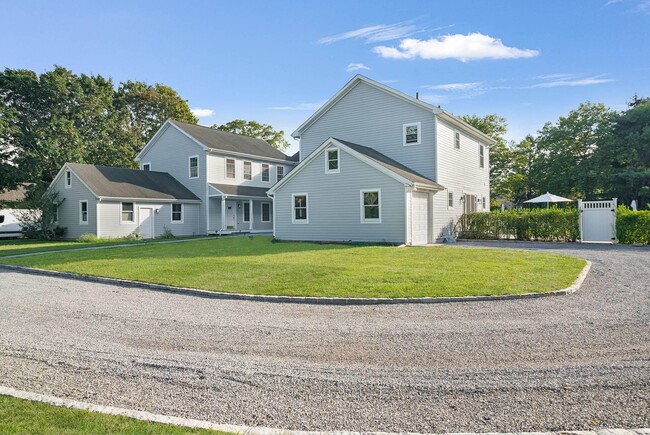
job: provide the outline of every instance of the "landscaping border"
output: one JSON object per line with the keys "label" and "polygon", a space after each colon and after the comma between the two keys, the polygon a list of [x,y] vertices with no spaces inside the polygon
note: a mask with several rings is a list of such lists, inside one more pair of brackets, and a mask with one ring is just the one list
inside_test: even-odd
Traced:
{"label": "landscaping border", "polygon": [[[183,427],[214,430],[249,435],[389,435],[398,435],[387,432],[362,432],[341,430],[337,431],[301,431],[250,426],[219,424],[208,421],[169,416],[142,411],[100,405],[31,392],[18,390],[0,385],[0,394],[16,398],[49,404],[56,406],[118,416],[124,416],[140,420],[174,425]],[[650,435],[650,428],[641,428],[637,429],[603,429],[596,431],[530,432],[508,433],[503,435]],[[450,435],[481,435],[470,433],[462,434],[447,434]],[[493,432],[488,435],[501,435]]]}
{"label": "landscaping border", "polygon": [[542,292],[506,295],[482,296],[401,298],[349,298],[327,297],[259,295],[213,291],[144,282],[124,279],[102,277],[19,266],[4,264],[0,264],[0,269],[6,269],[20,272],[53,277],[73,279],[83,281],[138,288],[162,292],[195,296],[214,299],[239,300],[261,302],[334,305],[377,305],[400,304],[426,304],[507,300],[514,300],[566,295],[571,294],[579,290],[591,268],[592,263],[585,259],[587,263],[572,285],[563,289],[546,292]]}

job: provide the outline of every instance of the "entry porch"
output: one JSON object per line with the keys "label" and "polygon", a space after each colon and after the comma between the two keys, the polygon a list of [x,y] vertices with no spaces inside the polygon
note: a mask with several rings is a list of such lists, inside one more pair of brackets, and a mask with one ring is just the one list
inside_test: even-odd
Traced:
{"label": "entry porch", "polygon": [[266,196],[267,188],[231,185],[209,184],[208,218],[208,234],[258,233],[268,233],[273,231],[273,204],[272,199]]}

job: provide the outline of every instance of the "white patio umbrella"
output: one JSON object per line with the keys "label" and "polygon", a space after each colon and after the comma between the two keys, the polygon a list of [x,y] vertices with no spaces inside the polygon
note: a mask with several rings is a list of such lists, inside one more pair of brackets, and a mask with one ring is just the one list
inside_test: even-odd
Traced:
{"label": "white patio umbrella", "polygon": [[527,203],[547,203],[547,208],[549,208],[549,203],[566,202],[572,202],[573,200],[552,194],[548,192],[547,193],[531,199],[524,202]]}

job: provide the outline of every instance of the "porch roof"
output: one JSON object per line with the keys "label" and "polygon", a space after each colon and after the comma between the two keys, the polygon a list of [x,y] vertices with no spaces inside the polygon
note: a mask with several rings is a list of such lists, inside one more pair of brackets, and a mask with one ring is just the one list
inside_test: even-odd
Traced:
{"label": "porch roof", "polygon": [[235,185],[220,184],[214,183],[209,183],[210,186],[216,191],[208,196],[216,196],[243,197],[264,199],[268,199],[267,192],[269,188],[263,187],[258,187]]}

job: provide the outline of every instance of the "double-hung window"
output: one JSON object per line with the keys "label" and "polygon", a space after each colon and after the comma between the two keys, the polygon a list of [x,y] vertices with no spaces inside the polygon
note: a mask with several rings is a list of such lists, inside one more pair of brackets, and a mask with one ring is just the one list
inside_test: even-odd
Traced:
{"label": "double-hung window", "polygon": [[183,221],[183,204],[179,203],[177,204],[172,204],[171,213],[171,222],[174,223],[182,223]]}
{"label": "double-hung window", "polygon": [[480,168],[484,168],[484,145],[479,145],[479,164]]}
{"label": "double-hung window", "polygon": [[276,182],[279,182],[283,177],[284,179],[284,167],[282,166],[277,166],[276,169]]}
{"label": "double-hung window", "polygon": [[193,156],[189,157],[189,178],[197,178],[199,177],[198,156]]}
{"label": "double-hung window", "polygon": [[381,193],[379,189],[374,189],[372,190],[361,190],[361,223],[381,223]]}
{"label": "double-hung window", "polygon": [[244,161],[243,164],[243,176],[244,180],[252,180],[252,163],[248,161]]}
{"label": "double-hung window", "polygon": [[415,123],[403,124],[403,146],[417,145],[421,143],[421,125],[420,121]]}
{"label": "double-hung window", "polygon": [[121,205],[121,222],[127,222],[131,223],[134,222],[134,203],[130,202],[122,202]]}
{"label": "double-hung window", "polygon": [[262,168],[261,177],[262,182],[269,182],[270,180],[270,169],[269,164],[262,164],[261,167]]}
{"label": "double-hung window", "polygon": [[326,167],[325,173],[340,173],[340,153],[338,148],[334,148],[326,150]]}
{"label": "double-hung window", "polygon": [[88,202],[86,201],[80,201],[79,206],[79,223],[82,225],[87,225],[88,223]]}
{"label": "double-hung window", "polygon": [[308,223],[308,194],[292,194],[292,204],[293,212],[292,219],[293,223]]}
{"label": "double-hung window", "polygon": [[71,171],[67,170],[65,174],[65,186],[66,188],[70,188],[71,186]]}
{"label": "double-hung window", "polygon": [[236,176],[235,164],[235,160],[233,159],[226,159],[226,178],[229,178],[234,179]]}
{"label": "double-hung window", "polygon": [[271,204],[267,202],[261,204],[261,222],[270,222],[271,220]]}
{"label": "double-hung window", "polygon": [[453,208],[454,206],[454,196],[452,191],[448,191],[448,208]]}

